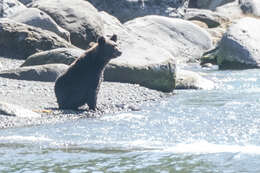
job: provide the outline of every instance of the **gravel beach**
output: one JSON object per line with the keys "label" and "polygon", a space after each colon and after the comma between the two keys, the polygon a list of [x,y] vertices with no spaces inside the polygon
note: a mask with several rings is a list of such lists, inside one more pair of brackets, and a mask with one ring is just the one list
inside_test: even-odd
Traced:
{"label": "gravel beach", "polygon": [[[134,111],[139,110],[141,105],[150,101],[157,101],[167,96],[167,94],[157,91],[145,88],[138,85],[122,83],[108,82],[103,82],[100,91],[98,98],[98,110],[94,112],[88,111],[87,105],[82,107],[77,111],[67,110],[60,110],[59,111],[54,92],[54,82],[48,82],[30,81],[9,79],[0,77],[0,98],[2,102],[21,106],[25,108],[41,114],[41,118],[24,118],[0,115],[0,128],[17,127],[50,123],[62,122],[63,121],[87,117],[99,117],[105,114],[112,114],[125,111]],[[0,66],[1,70],[7,70],[13,68],[17,68],[23,61],[19,60],[0,58]]]}

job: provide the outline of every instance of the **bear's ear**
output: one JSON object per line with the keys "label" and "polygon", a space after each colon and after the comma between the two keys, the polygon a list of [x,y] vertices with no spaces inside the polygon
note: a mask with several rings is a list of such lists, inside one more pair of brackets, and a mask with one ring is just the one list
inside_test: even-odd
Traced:
{"label": "bear's ear", "polygon": [[115,42],[117,42],[117,35],[115,34],[109,39]]}
{"label": "bear's ear", "polygon": [[98,44],[100,45],[104,45],[105,43],[105,38],[102,36],[98,38]]}

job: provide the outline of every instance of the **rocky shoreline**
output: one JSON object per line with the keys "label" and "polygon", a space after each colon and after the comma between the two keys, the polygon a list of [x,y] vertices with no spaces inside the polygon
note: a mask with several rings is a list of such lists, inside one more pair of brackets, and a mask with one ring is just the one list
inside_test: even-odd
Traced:
{"label": "rocky shoreline", "polygon": [[[259,56],[260,48],[258,43],[260,39],[258,32],[260,24],[259,18],[260,4],[255,1],[245,0],[224,0],[218,1],[196,0],[164,0],[160,2],[152,0],[144,1],[121,0],[119,8],[114,7],[113,3],[107,4],[102,0],[89,1],[81,0],[63,0],[63,4],[58,0],[11,0],[0,3],[1,14],[0,21],[0,128],[15,127],[59,122],[84,117],[98,117],[105,114],[113,114],[118,112],[139,110],[142,104],[160,100],[174,93],[174,89],[214,89],[214,83],[194,72],[185,70],[181,66],[189,66],[193,63],[202,64],[201,68],[211,68],[212,64],[218,65],[219,69],[235,69],[260,68]],[[108,64],[104,74],[104,79],[98,99],[99,110],[95,112],[88,111],[86,106],[79,111],[65,110],[58,110],[53,90],[54,82],[58,75],[63,72],[68,66],[76,58],[100,36],[110,36],[117,33],[119,40],[119,46],[123,53],[120,57],[113,60]],[[42,118],[24,117],[22,111],[35,113]]]}

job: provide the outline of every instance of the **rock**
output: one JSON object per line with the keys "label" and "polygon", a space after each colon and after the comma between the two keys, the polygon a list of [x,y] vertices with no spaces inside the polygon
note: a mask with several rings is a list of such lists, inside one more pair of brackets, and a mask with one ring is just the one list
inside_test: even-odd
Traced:
{"label": "rock", "polygon": [[256,68],[260,68],[260,49],[259,45],[260,39],[259,31],[260,25],[260,20],[253,18],[247,17],[237,21],[236,23],[230,26],[230,27],[223,37],[219,45],[219,50],[217,54],[217,62],[220,69],[239,69]]}
{"label": "rock", "polygon": [[214,83],[211,81],[202,77],[198,74],[194,72],[185,70],[178,70],[176,74],[177,74],[176,79],[176,89],[201,89],[210,90],[214,88]]}
{"label": "rock", "polygon": [[244,15],[237,1],[233,2],[230,3],[226,4],[225,4],[216,8],[216,10],[217,12],[222,14],[226,16],[230,16],[228,17],[232,19],[237,19],[243,17],[244,17]]}
{"label": "rock", "polygon": [[50,15],[56,22],[60,26],[70,32],[71,36],[71,42],[76,46],[85,49],[87,48],[89,43],[97,40],[97,37],[103,35],[103,24],[98,12],[89,2],[82,0],[62,0],[62,4],[60,0],[45,0],[43,1],[37,1],[32,3],[32,7],[38,8]]}
{"label": "rock", "polygon": [[38,9],[34,8],[28,8],[26,9],[19,12],[19,13],[12,16],[9,18],[17,22],[23,23],[29,25],[54,32],[55,33],[69,42],[70,42],[70,33],[64,29],[58,26],[56,22],[48,15],[44,12]]}
{"label": "rock", "polygon": [[36,0],[19,0],[22,4],[27,5],[33,2],[38,1]]}
{"label": "rock", "polygon": [[42,65],[47,64],[54,64],[58,63],[70,65],[76,58],[82,55],[85,51],[81,49],[75,48],[57,48],[59,49],[55,49],[47,51],[40,52],[32,55],[27,58],[25,62],[21,65],[22,67],[25,66]]}
{"label": "rock", "polygon": [[118,34],[118,45],[123,54],[120,57],[112,60],[107,66],[104,75],[104,79],[108,81],[131,83],[138,84],[146,87],[163,91],[169,92],[173,90],[175,86],[175,62],[172,57],[170,53],[165,50],[161,48],[151,44],[147,41],[139,37],[130,29],[121,24],[119,20],[105,12],[101,12],[100,14],[104,22],[104,29],[105,35]]}
{"label": "rock", "polygon": [[197,8],[201,8],[205,9],[214,10],[219,6],[235,1],[236,0],[189,0],[192,1],[196,1],[193,3],[194,5],[193,7]]}
{"label": "rock", "polygon": [[7,19],[0,19],[0,50],[1,48],[0,56],[16,58],[21,59],[25,59],[29,56],[37,52],[58,48],[65,47],[69,48],[73,48],[73,46],[65,40],[61,38],[54,33],[34,27],[30,26]]}
{"label": "rock", "polygon": [[[108,81],[139,84],[139,85],[165,92],[171,92],[175,87],[175,69],[176,71],[175,63],[172,59],[170,55],[163,51],[159,51],[156,47],[155,50],[160,52],[150,51],[151,55],[145,58],[143,57],[144,55],[139,53],[139,55],[135,56],[133,51],[126,52],[130,55],[132,53],[132,57],[128,59],[126,55],[111,61],[107,66],[104,75],[104,80]],[[142,50],[141,50],[142,46],[139,51],[147,51],[144,46]],[[160,56],[160,58],[156,59],[155,55]]]}
{"label": "rock", "polygon": [[13,117],[28,118],[40,118],[41,116],[41,115],[30,110],[24,108],[20,106],[16,105],[9,104],[4,102],[0,102],[0,115],[13,116]]}
{"label": "rock", "polygon": [[21,11],[26,9],[26,5],[25,7],[23,4],[16,0],[1,0],[0,5],[0,17],[9,17],[20,12]]}
{"label": "rock", "polygon": [[219,26],[223,23],[225,23],[229,21],[230,19],[226,16],[219,13],[208,10],[196,9],[187,9],[185,16],[185,19],[188,20],[196,20],[201,21],[207,24],[209,28],[214,28]]}
{"label": "rock", "polygon": [[191,61],[193,62],[200,57],[204,52],[212,47],[212,40],[208,32],[202,28],[196,25],[191,22],[180,19],[171,18],[167,17],[159,16],[146,16],[144,17],[137,18],[124,24],[124,26],[131,30],[135,33],[141,38],[145,40],[151,44],[164,49],[173,55],[178,62],[187,62]]}
{"label": "rock", "polygon": [[215,47],[215,48],[208,51],[204,53],[202,57],[200,59],[200,65],[203,67],[208,66],[207,64],[217,65],[217,55],[219,48],[219,46]]}
{"label": "rock", "polygon": [[33,66],[25,67],[21,67],[16,69],[3,71],[0,72],[0,77],[23,80],[40,81],[50,82],[54,82],[61,73],[65,72],[65,71],[68,67],[67,65],[63,64],[50,64],[46,65]]}
{"label": "rock", "polygon": [[183,17],[185,11],[188,6],[188,0],[119,0],[121,1],[115,0],[109,0],[109,2],[106,1],[108,0],[89,0],[89,2],[93,4],[99,11],[104,11],[114,16],[118,19],[123,23],[133,19],[137,17],[142,17],[148,15],[161,15],[166,16]]}
{"label": "rock", "polygon": [[260,17],[260,1],[258,0],[239,0],[240,7],[244,14],[249,14]]}

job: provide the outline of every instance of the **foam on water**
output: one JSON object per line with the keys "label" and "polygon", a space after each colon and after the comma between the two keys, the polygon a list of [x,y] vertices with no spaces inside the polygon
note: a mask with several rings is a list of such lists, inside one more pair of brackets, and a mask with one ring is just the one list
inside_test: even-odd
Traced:
{"label": "foam on water", "polygon": [[260,155],[260,146],[250,145],[250,144],[242,146],[240,145],[236,145],[216,144],[210,143],[206,141],[196,141],[198,142],[187,144],[184,143],[178,144],[176,146],[165,149],[163,151],[178,153],[185,153],[204,154],[224,153],[238,153],[247,154]]}

